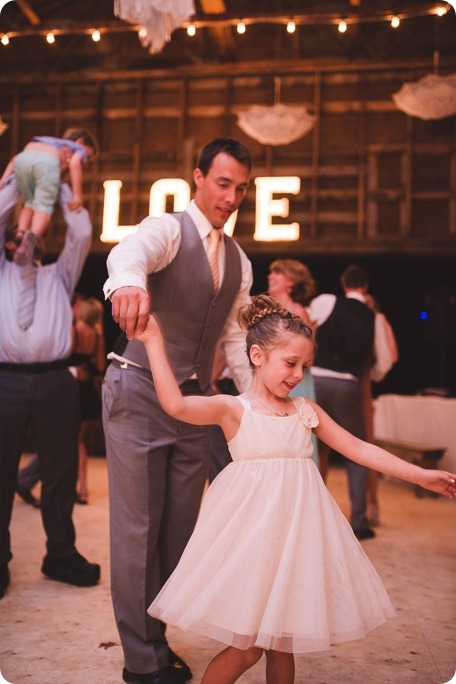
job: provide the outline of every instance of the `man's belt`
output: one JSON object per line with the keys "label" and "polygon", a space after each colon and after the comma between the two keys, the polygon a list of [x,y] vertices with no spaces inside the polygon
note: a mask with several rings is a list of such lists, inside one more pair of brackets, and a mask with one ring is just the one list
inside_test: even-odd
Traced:
{"label": "man's belt", "polygon": [[28,374],[38,374],[53,371],[60,369],[67,368],[68,366],[68,359],[61,359],[48,362],[26,363],[14,363],[0,362],[0,370],[5,370],[13,372]]}

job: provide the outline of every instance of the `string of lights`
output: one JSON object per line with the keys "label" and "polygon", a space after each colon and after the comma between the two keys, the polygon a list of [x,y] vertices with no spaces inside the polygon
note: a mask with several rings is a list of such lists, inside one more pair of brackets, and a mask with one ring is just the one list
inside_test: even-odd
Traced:
{"label": "string of lights", "polygon": [[[374,13],[369,15],[353,14],[343,17],[333,14],[319,14],[246,17],[228,18],[224,15],[215,15],[202,19],[195,19],[183,25],[182,29],[191,37],[195,36],[198,30],[214,27],[234,27],[239,34],[244,34],[250,26],[260,24],[282,24],[289,34],[294,34],[299,27],[322,25],[334,25],[341,34],[348,32],[351,26],[368,23],[389,23],[393,29],[398,29],[402,22],[417,18],[431,15],[442,17],[449,11],[450,7],[448,3],[430,4],[418,10],[406,10],[395,14],[389,13]],[[127,24],[122,22],[110,22],[103,25],[76,24],[66,27],[33,27],[1,33],[0,42],[3,46],[7,46],[12,39],[41,36],[51,45],[55,43],[57,37],[68,35],[89,35],[94,42],[99,42],[105,34],[114,33],[127,33],[136,32],[140,37],[144,37],[145,28],[140,25]]]}

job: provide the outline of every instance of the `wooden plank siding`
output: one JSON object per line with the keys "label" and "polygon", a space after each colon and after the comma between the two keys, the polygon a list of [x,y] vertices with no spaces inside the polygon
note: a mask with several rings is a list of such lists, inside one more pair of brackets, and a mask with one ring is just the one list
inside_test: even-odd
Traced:
{"label": "wooden plank siding", "polygon": [[[255,213],[255,186],[251,184],[234,233],[248,253],[287,251],[291,254],[354,253],[446,255],[456,252],[456,118],[430,122],[414,119],[397,110],[391,97],[405,81],[416,80],[430,71],[432,65],[346,65],[315,67],[297,64],[279,67],[280,74],[260,67],[250,75],[244,65],[209,69],[202,66],[174,72],[146,71],[127,73],[53,75],[39,83],[26,78],[10,80],[2,76],[2,118],[11,125],[0,139],[0,164],[3,168],[12,154],[18,152],[34,134],[59,134],[69,126],[85,126],[94,131],[100,142],[101,154],[84,175],[85,200],[95,226],[93,252],[108,252],[111,246],[100,242],[105,179],[122,180],[120,223],[132,225],[147,215],[150,185],[162,177],[180,177],[190,182],[199,147],[215,136],[235,135],[249,146],[254,159],[253,176],[300,176],[301,190],[298,196],[289,195],[290,215],[279,222],[299,222],[301,235],[297,242],[261,243],[253,240]],[[237,113],[254,104],[272,104],[275,80],[280,75],[280,102],[291,105],[305,104],[318,120],[311,133],[287,146],[267,147],[247,137],[237,125]],[[58,217],[48,232],[48,251],[60,250],[65,231]]]}

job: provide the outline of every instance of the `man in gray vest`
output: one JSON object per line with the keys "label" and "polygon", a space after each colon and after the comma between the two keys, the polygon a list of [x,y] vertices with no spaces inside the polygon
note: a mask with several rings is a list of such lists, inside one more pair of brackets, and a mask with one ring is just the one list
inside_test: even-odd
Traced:
{"label": "man in gray vest", "polygon": [[190,668],[168,647],[163,624],[146,613],[148,607],[175,567],[193,530],[209,468],[211,452],[209,428],[184,424],[165,414],[157,399],[144,345],[131,337],[144,329],[151,309],[159,314],[171,365],[184,394],[210,394],[214,352],[219,339],[233,377],[240,391],[247,388],[251,379],[245,351],[245,336],[237,322],[238,307],[248,301],[252,280],[251,264],[237,244],[223,233],[223,226],[245,196],[250,177],[251,159],[248,149],[234,138],[217,138],[202,149],[194,172],[195,198],[184,212],[143,219],[137,232],[127,237],[108,256],[109,277],[104,287],[105,295],[111,298],[114,319],[126,333],[123,343],[117,344],[110,356],[113,360],[106,374],[103,391],[103,418],[106,441],[110,490],[112,595],[115,614],[125,656],[124,681],[145,684],[181,684],[191,678]]}

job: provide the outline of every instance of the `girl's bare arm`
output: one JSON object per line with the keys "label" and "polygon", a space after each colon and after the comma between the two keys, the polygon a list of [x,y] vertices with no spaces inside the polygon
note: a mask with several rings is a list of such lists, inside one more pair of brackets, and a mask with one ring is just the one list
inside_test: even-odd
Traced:
{"label": "girl's bare arm", "polygon": [[306,400],[314,407],[319,419],[319,424],[315,431],[316,435],[326,444],[351,460],[374,470],[408,481],[444,495],[449,498],[456,498],[456,474],[441,470],[428,470],[407,462],[379,447],[359,439],[341,427],[322,409],[312,401]]}

